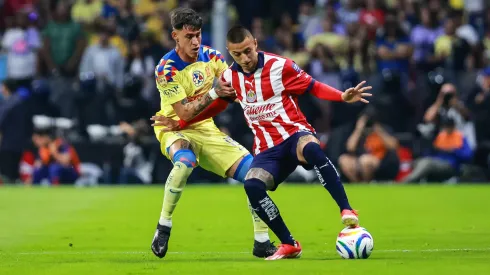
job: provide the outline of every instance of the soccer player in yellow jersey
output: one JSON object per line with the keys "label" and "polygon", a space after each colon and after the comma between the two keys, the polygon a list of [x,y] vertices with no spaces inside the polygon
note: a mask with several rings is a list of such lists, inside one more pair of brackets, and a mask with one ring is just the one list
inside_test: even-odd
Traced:
{"label": "soccer player in yellow jersey", "polygon": [[[173,29],[172,36],[176,43],[176,48],[165,55],[158,64],[155,70],[156,83],[161,96],[161,110],[157,114],[177,120],[182,119],[186,121],[190,121],[215,101],[235,95],[235,92],[229,83],[218,82],[217,86],[213,88],[214,79],[220,76],[228,67],[221,53],[209,47],[201,46],[201,35],[202,19],[193,9],[183,8],[178,8],[171,13],[171,22]],[[182,193],[188,177],[197,165],[222,177],[231,177],[243,183],[253,157],[245,148],[220,131],[215,125],[211,117],[183,130],[170,132],[162,131],[163,127],[158,125],[154,127],[156,136],[160,143],[162,153],[173,162],[173,168],[168,176],[165,188],[162,211],[151,247],[154,254],[162,259],[166,255],[172,224],[172,215]],[[258,257],[266,257],[271,255],[277,250],[269,240],[268,227],[253,211],[249,203],[254,223],[254,243],[253,254]]]}

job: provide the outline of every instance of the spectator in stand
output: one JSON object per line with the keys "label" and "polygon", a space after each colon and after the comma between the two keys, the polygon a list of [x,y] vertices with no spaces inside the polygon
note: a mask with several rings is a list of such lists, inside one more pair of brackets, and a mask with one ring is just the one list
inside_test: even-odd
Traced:
{"label": "spectator in stand", "polygon": [[355,129],[347,141],[346,147],[347,153],[340,156],[339,163],[341,170],[350,182],[369,182],[373,180],[386,181],[392,181],[398,173],[400,162],[397,154],[398,140],[384,127],[379,123],[374,109],[368,109],[367,112],[358,119]]}
{"label": "spectator in stand", "polygon": [[[93,104],[99,104],[97,109],[102,111],[97,113],[96,122],[105,125],[111,125],[117,122],[116,114],[115,110],[119,109],[116,96],[123,86],[124,82],[124,75],[125,61],[118,48],[111,45],[109,41],[111,34],[108,30],[102,29],[99,34],[100,42],[89,47],[84,54],[80,68],[81,75],[87,76],[91,75],[95,78],[96,84],[96,91],[90,91],[86,90],[84,93],[95,93],[95,96],[90,96],[87,98],[89,102],[96,102]],[[78,107],[84,109],[88,112],[87,106],[80,106]]]}
{"label": "spectator in stand", "polygon": [[473,89],[471,93],[466,102],[467,105],[471,111],[471,115],[472,119],[475,124],[476,131],[476,135],[478,143],[485,141],[490,141],[490,129],[489,125],[490,113],[490,67],[486,67],[483,71],[481,75],[481,80]]}
{"label": "spectator in stand", "polygon": [[359,20],[361,26],[365,28],[366,34],[366,38],[371,41],[375,39],[376,35],[376,31],[380,28],[382,28],[384,24],[385,16],[381,6],[380,0],[366,0],[366,7],[360,11]]}
{"label": "spectator in stand", "polygon": [[50,81],[52,100],[58,104],[60,109],[61,115],[65,117],[74,117],[74,100],[75,95],[72,86],[73,86],[74,78],[78,73],[81,57],[86,45],[86,40],[80,24],[70,20],[69,16],[70,12],[69,7],[65,1],[60,1],[56,4],[53,16],[53,20],[49,21],[43,31],[43,48],[41,52],[44,67],[47,69],[47,74],[51,76]]}
{"label": "spectator in stand", "polygon": [[16,23],[14,28],[7,29],[2,40],[2,49],[6,51],[7,55],[7,73],[8,78],[15,80],[19,86],[30,88],[33,79],[37,72],[37,53],[42,44],[39,32],[36,28],[28,26],[28,15],[23,12],[18,12],[16,15]]}
{"label": "spectator in stand", "polygon": [[385,18],[385,23],[381,33],[376,40],[377,64],[379,73],[389,69],[391,73],[400,75],[402,82],[402,87],[406,87],[406,84],[408,75],[410,59],[412,55],[413,49],[408,37],[401,27],[397,20],[395,11],[390,11]]}
{"label": "spectator in stand", "polygon": [[435,46],[435,55],[438,60],[442,61],[445,69],[451,74],[453,79],[457,80],[457,76],[462,73],[466,70],[467,59],[471,52],[471,47],[468,41],[457,36],[456,31],[457,26],[454,18],[450,18],[445,22],[444,29],[444,34],[436,39]]}
{"label": "spectator in stand", "polygon": [[403,179],[403,182],[409,183],[418,182],[422,180],[433,181],[437,181],[438,182],[447,180],[459,174],[461,165],[462,164],[470,161],[473,153],[466,138],[463,133],[457,130],[454,119],[447,117],[443,117],[441,123],[441,129],[433,143],[433,149],[430,155],[417,160],[411,173]]}
{"label": "spectator in stand", "polygon": [[251,31],[253,35],[256,39],[258,44],[258,48],[263,51],[270,52],[277,52],[278,49],[276,44],[274,38],[268,35],[265,30],[262,19],[258,17],[257,17],[253,19]]}
{"label": "spectator in stand", "polygon": [[325,72],[338,72],[342,66],[345,68],[347,64],[346,59],[346,55],[348,48],[348,43],[347,38],[334,32],[333,25],[334,23],[332,18],[325,18],[323,21],[323,32],[312,36],[306,41],[306,48],[310,53],[313,56],[322,63],[324,73]]}
{"label": "spectator in stand", "polygon": [[341,23],[344,25],[350,24],[351,23],[355,23],[359,22],[360,14],[360,10],[359,8],[356,0],[345,0],[344,2],[343,0],[343,4],[337,11],[337,13]]}
{"label": "spectator in stand", "polygon": [[434,44],[438,37],[444,34],[444,30],[442,26],[439,25],[437,17],[438,15],[437,11],[432,11],[427,7],[421,7],[420,12],[421,24],[417,25],[411,32],[411,43],[413,44],[414,48],[413,60],[418,71],[427,72],[433,70],[436,66],[440,65],[440,59],[437,59],[434,54]]}
{"label": "spectator in stand", "polygon": [[71,13],[72,19],[76,22],[84,24],[91,24],[102,14],[103,2],[102,0],[76,0],[76,3],[73,5]]}
{"label": "spectator in stand", "polygon": [[61,184],[72,184],[76,181],[80,174],[80,161],[77,153],[73,147],[66,141],[60,138],[53,138],[51,131],[48,129],[35,129],[32,139],[34,144],[38,150],[33,172],[32,177],[28,182],[35,184],[40,184],[46,181],[50,184],[56,185]]}
{"label": "spectator in stand", "polygon": [[109,44],[117,48],[123,57],[127,57],[128,51],[127,41],[123,40],[125,39],[117,33],[117,21],[116,17],[111,17],[106,20],[101,22],[97,27],[98,31],[95,35],[91,36],[90,45],[95,45],[99,43],[101,39],[100,34],[100,30],[104,29],[104,34],[109,34]]}
{"label": "spectator in stand", "polygon": [[155,92],[154,85],[155,87],[155,81],[154,72],[156,64],[151,55],[144,52],[140,40],[136,40],[131,43],[130,54],[126,63],[125,73],[135,78],[139,78],[143,84],[142,88],[142,92],[143,97],[149,99],[152,97],[152,93]]}
{"label": "spectator in stand", "polygon": [[44,40],[43,47],[43,59],[52,75],[71,76],[76,75],[81,57],[85,48],[85,38],[80,25],[77,23],[70,20],[69,15],[69,6],[61,0],[56,6],[54,13],[53,20],[49,22],[43,31],[43,36]]}
{"label": "spectator in stand", "polygon": [[470,116],[470,112],[465,105],[458,95],[457,90],[455,85],[451,83],[445,83],[441,88],[436,100],[427,110],[424,116],[425,123],[429,123],[434,124],[436,131],[440,127],[436,127],[440,121],[441,117],[446,117],[450,118],[454,121],[456,129],[459,131],[464,131],[465,125]]}
{"label": "spectator in stand", "polygon": [[133,6],[131,0],[120,0],[118,11],[118,15],[116,16],[117,28],[117,33],[126,41],[130,42],[134,40],[138,37],[140,31],[139,28],[139,24],[137,18],[133,14]]}
{"label": "spectator in stand", "polygon": [[0,104],[0,176],[4,176],[6,181],[13,182],[19,178],[19,165],[22,153],[27,145],[32,129],[32,115],[30,111],[28,98],[30,93],[25,89],[17,89],[15,81],[11,79],[6,79],[2,84],[0,88],[1,96],[4,100]]}
{"label": "spectator in stand", "polygon": [[490,129],[489,125],[490,113],[490,67],[486,67],[483,71],[477,84],[472,90],[466,102],[471,112],[471,117],[475,127],[477,145],[474,156],[474,164],[484,168],[487,167],[487,160],[490,156]]}
{"label": "spectator in stand", "polygon": [[122,88],[124,72],[124,66],[125,62],[118,48],[111,45],[109,40],[111,35],[110,31],[104,29],[99,32],[99,43],[88,47],[83,56],[80,68],[81,74],[86,73],[93,72],[98,81],[102,81],[114,88]]}

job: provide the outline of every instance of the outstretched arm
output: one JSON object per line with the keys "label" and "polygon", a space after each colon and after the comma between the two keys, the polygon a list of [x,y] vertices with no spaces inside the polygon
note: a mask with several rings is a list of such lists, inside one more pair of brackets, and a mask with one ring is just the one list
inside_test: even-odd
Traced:
{"label": "outstretched arm", "polygon": [[291,60],[287,60],[284,65],[282,73],[282,81],[286,91],[292,94],[300,95],[306,92],[309,92],[318,98],[331,101],[343,101],[349,103],[353,103],[359,101],[366,103],[370,103],[364,98],[372,95],[364,92],[372,88],[372,86],[362,87],[366,82],[364,81],[360,83],[355,87],[347,89],[344,93],[330,86],[315,80]]}

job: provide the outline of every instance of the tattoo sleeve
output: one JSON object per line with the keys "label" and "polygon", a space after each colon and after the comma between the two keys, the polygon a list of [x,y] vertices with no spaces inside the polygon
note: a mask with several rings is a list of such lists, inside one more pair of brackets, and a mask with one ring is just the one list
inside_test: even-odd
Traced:
{"label": "tattoo sleeve", "polygon": [[207,93],[202,96],[197,98],[196,100],[189,102],[187,98],[183,99],[181,102],[184,107],[186,111],[186,112],[190,114],[185,120],[189,120],[193,118],[199,114],[200,113],[213,102],[213,100],[210,95]]}

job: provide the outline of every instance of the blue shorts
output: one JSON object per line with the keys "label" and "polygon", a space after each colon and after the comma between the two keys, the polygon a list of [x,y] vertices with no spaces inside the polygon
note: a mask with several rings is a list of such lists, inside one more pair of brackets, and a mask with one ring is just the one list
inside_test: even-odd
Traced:
{"label": "blue shorts", "polygon": [[303,136],[310,135],[314,135],[310,132],[305,132],[301,131],[294,134],[278,145],[264,151],[255,156],[250,167],[251,168],[260,168],[265,170],[273,176],[274,185],[271,191],[274,191],[280,183],[284,181],[297,167],[298,165],[302,165],[305,169],[309,170],[313,169],[313,166],[305,164],[299,162],[296,152],[299,139]]}

